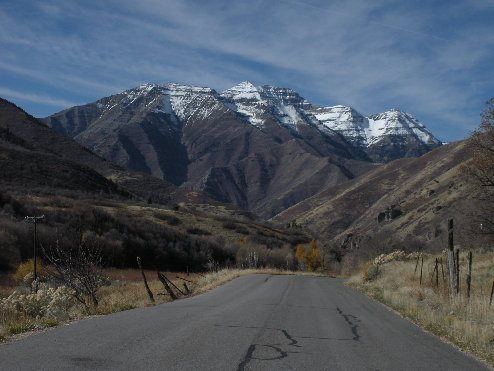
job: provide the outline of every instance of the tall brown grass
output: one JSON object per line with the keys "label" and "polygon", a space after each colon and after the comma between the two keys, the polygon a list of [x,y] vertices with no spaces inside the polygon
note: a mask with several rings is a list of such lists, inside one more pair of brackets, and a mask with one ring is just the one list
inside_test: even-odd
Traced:
{"label": "tall brown grass", "polygon": [[[425,256],[422,274],[422,284],[420,284],[420,271],[421,263],[417,264],[416,258],[398,261],[393,260],[380,264],[371,263],[377,272],[373,278],[364,282],[362,272],[351,277],[347,280],[347,284],[361,291],[388,306],[427,330],[455,344],[461,349],[467,351],[492,364],[494,363],[494,306],[490,306],[489,299],[494,276],[494,253],[474,253],[471,292],[470,299],[466,294],[466,254],[462,254],[460,261],[460,293],[456,295],[449,292],[448,274],[445,254],[434,256]],[[433,275],[436,257],[443,260],[443,270],[439,264],[439,281],[437,287],[435,275]],[[444,280],[442,273],[444,269]]]}

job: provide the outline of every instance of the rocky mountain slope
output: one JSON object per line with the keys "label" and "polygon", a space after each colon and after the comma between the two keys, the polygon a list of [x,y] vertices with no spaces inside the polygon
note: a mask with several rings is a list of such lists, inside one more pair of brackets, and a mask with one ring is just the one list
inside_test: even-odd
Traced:
{"label": "rocky mountain slope", "polygon": [[[22,262],[32,257],[32,231],[23,220],[26,215],[47,215],[38,229],[39,243],[48,248],[55,245],[70,248],[84,240],[102,249],[105,265],[123,267],[135,267],[136,256],[140,256],[149,269],[178,270],[204,270],[213,264],[230,265],[235,263],[243,240],[249,236],[249,245],[243,247],[238,259],[240,265],[245,264],[246,248],[262,251],[264,262],[281,268],[287,266],[287,257],[299,243],[307,243],[312,239],[303,232],[277,229],[248,212],[230,205],[221,204],[200,192],[183,189],[147,174],[138,174],[122,169],[91,152],[74,141],[56,132],[8,101],[0,99],[0,273],[14,269]],[[295,264],[292,257],[289,264]]]}
{"label": "rocky mountain slope", "polygon": [[27,191],[41,187],[52,189],[60,188],[81,191],[115,193],[119,192],[117,185],[107,179],[104,175],[118,170],[117,166],[97,156],[72,140],[64,137],[43,125],[37,120],[6,100],[0,98],[0,165],[2,172],[0,183],[4,186],[16,187]]}
{"label": "rocky mountain slope", "polygon": [[128,171],[106,160],[90,151],[73,140],[58,133],[7,100],[0,98],[0,161],[2,172],[0,179],[0,184],[21,193],[34,189],[52,192],[56,189],[66,189],[78,191],[117,194],[126,197],[135,196],[160,202],[173,204],[184,202],[217,204],[219,203],[200,192],[194,192],[178,188],[166,181],[159,179],[147,174]]}
{"label": "rocky mountain slope", "polygon": [[364,237],[375,236],[391,236],[402,243],[414,237],[426,243],[440,237],[437,247],[445,246],[445,231],[447,218],[455,218],[458,230],[464,231],[457,235],[470,236],[468,232],[476,221],[472,217],[476,207],[475,192],[465,173],[461,169],[470,159],[467,140],[442,146],[418,158],[399,159],[337,186],[331,187],[308,199],[286,210],[274,218],[275,221],[296,225],[308,226],[322,236],[332,239],[339,244],[358,247]]}
{"label": "rocky mountain slope", "polygon": [[394,110],[367,118],[348,107],[315,107],[292,90],[268,86],[256,87],[246,81],[219,94],[212,89],[172,84],[159,85],[147,84],[84,106],[74,107],[43,119],[47,125],[80,143],[106,159],[128,169],[147,173],[188,189],[203,190],[223,201],[231,202],[266,217],[270,217],[326,188],[356,177],[376,167],[376,163],[400,157],[420,155],[441,144],[425,127],[410,115]]}

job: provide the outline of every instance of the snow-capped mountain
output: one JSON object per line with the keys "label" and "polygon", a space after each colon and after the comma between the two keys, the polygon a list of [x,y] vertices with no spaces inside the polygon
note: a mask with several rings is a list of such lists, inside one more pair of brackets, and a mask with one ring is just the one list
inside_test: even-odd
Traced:
{"label": "snow-capped mountain", "polygon": [[[322,130],[326,128],[341,134],[352,144],[369,152],[375,161],[389,161],[396,158],[407,157],[408,147],[425,146],[418,152],[410,153],[411,156],[417,156],[425,153],[441,144],[426,127],[410,114],[405,112],[394,109],[367,117],[363,116],[353,108],[340,105],[329,107],[321,107],[313,106],[296,92],[290,89],[273,87],[268,85],[256,87],[247,80],[220,94],[225,100],[228,107],[244,117],[253,125],[262,128],[265,122],[265,116],[267,112],[271,112],[281,125],[288,127],[293,130],[298,131],[297,127],[301,125],[312,125]],[[380,154],[375,152],[374,147],[379,146],[381,141],[394,143],[395,151],[388,147],[385,153]]]}
{"label": "snow-capped mountain", "polygon": [[367,138],[367,144],[368,146],[376,143],[384,137],[391,135],[399,136],[402,135],[412,135],[416,137],[416,139],[426,144],[439,144],[439,142],[426,127],[410,114],[396,109],[392,109],[383,113],[372,115],[368,117],[369,126],[365,130]]}
{"label": "snow-capped mountain", "polygon": [[363,173],[376,166],[376,162],[385,162],[401,157],[418,156],[441,144],[428,130],[411,115],[395,110],[367,117],[346,106],[322,107],[314,106],[293,90],[266,85],[257,87],[246,81],[220,93],[210,88],[189,86],[173,83],[159,84],[146,84],[83,106],[74,107],[43,119],[46,124],[67,136],[72,138],[103,157],[131,170],[145,172],[185,187],[204,190],[223,200],[232,202],[265,216],[270,216],[330,185],[334,185]]}
{"label": "snow-capped mountain", "polygon": [[273,87],[268,85],[256,87],[247,80],[220,94],[223,99],[225,105],[234,111],[243,116],[253,125],[262,128],[266,120],[266,114],[271,113],[277,119],[280,124],[295,130],[299,124],[307,124],[307,119],[305,110],[311,107],[310,103],[301,97],[294,91],[290,89]]}

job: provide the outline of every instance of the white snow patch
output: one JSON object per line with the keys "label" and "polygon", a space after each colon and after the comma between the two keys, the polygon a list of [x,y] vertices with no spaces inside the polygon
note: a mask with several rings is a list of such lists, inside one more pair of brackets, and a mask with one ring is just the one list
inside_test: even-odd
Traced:
{"label": "white snow patch", "polygon": [[395,109],[392,109],[383,113],[370,116],[369,119],[369,128],[366,129],[367,143],[369,145],[376,143],[384,136],[389,135],[395,135],[406,136],[411,135],[415,137],[420,141],[424,143],[439,143],[439,141],[433,137],[429,130],[412,115]]}

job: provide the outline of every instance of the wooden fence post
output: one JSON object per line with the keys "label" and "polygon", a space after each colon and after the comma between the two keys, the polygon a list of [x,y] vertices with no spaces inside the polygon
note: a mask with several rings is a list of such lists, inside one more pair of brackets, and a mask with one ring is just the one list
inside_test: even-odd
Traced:
{"label": "wooden fence post", "polygon": [[453,230],[454,226],[453,219],[449,219],[448,222],[448,255],[447,253],[448,261],[449,278],[450,294],[452,295],[456,293],[457,282],[456,281],[456,268],[454,252]]}
{"label": "wooden fence post", "polygon": [[162,275],[159,271],[157,271],[157,275],[159,280],[161,281],[165,288],[165,289],[173,300],[177,299],[177,297],[173,291],[168,284],[166,277]]}
{"label": "wooden fence post", "polygon": [[445,278],[444,267],[442,257],[440,259],[441,266],[442,276],[443,283],[445,284]]}
{"label": "wooden fence post", "polygon": [[490,299],[489,306],[491,306],[494,292],[494,279],[493,281],[490,295]]}
{"label": "wooden fence post", "polygon": [[418,266],[420,258],[418,255],[415,268],[414,273],[414,277],[417,271]]}
{"label": "wooden fence post", "polygon": [[467,273],[466,277],[467,291],[467,298],[470,298],[471,281],[472,265],[472,251],[469,251],[467,258]]}
{"label": "wooden fence post", "polygon": [[435,260],[435,264],[436,280],[436,287],[440,286],[439,285],[439,280],[438,263],[438,258],[436,258]]}
{"label": "wooden fence post", "polygon": [[455,260],[456,266],[456,293],[459,294],[460,288],[460,250],[459,247],[456,251],[456,256]]}
{"label": "wooden fence post", "polygon": [[420,285],[422,285],[422,281],[423,265],[423,256],[421,257],[421,261],[420,276]]}
{"label": "wooden fence post", "polygon": [[141,264],[141,260],[140,257],[137,257],[137,260],[138,266],[141,271],[142,276],[148,295],[150,299],[153,304],[155,303],[154,297],[148,285],[146,277],[143,269]]}

